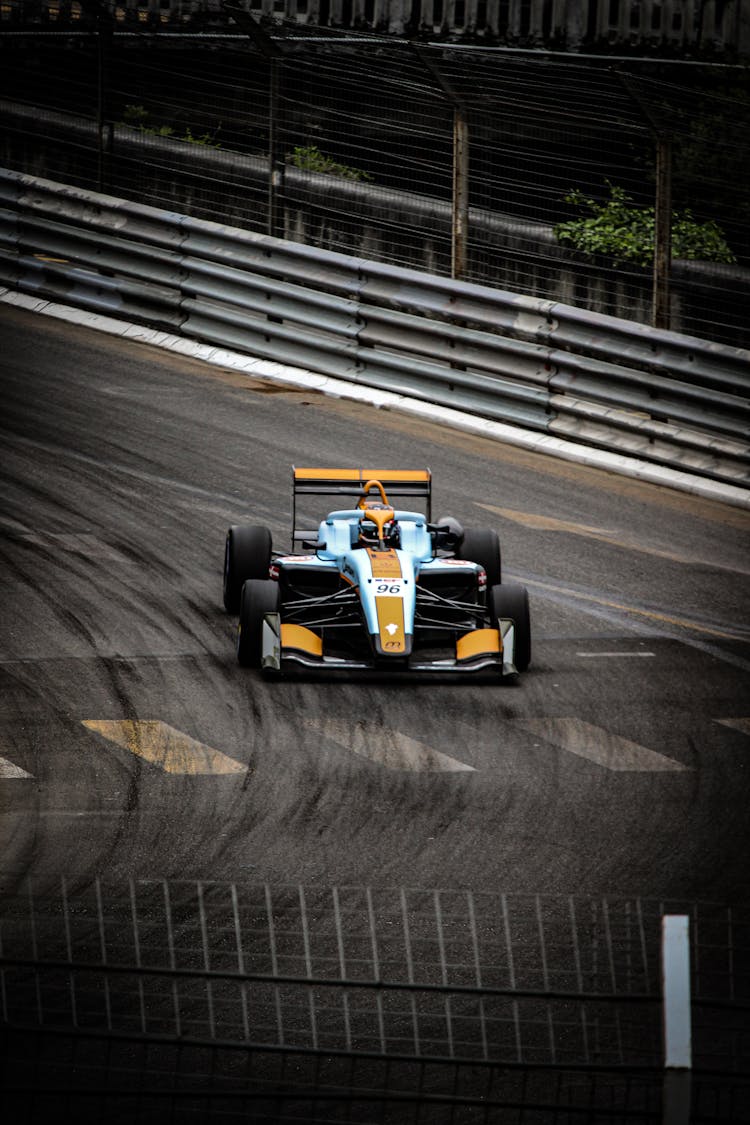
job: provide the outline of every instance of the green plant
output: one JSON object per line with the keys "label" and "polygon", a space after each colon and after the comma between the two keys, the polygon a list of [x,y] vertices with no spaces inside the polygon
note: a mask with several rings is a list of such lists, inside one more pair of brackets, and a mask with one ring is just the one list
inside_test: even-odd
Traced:
{"label": "green plant", "polygon": [[373,179],[367,172],[338,162],[320,151],[316,145],[295,146],[293,153],[287,155],[286,159],[290,163],[303,170],[335,176],[356,181],[365,181]]}
{"label": "green plant", "polygon": [[123,112],[123,123],[135,127],[143,127],[149,116],[149,112],[143,105],[127,104]]}
{"label": "green plant", "polygon": [[[604,254],[612,257],[616,264],[626,260],[645,267],[651,264],[654,254],[655,211],[653,207],[636,207],[624,189],[608,182],[610,197],[605,203],[599,203],[573,188],[565,197],[566,202],[587,210],[591,215],[558,224],[553,230],[559,243],[567,243],[589,255]],[[672,257],[729,263],[736,261],[720,227],[715,221],[698,222],[689,209],[672,212]]]}
{"label": "green plant", "polygon": [[150,112],[142,105],[128,104],[124,109],[122,123],[136,129],[145,135],[169,137],[174,134],[174,129],[168,125],[159,125],[149,124]]}
{"label": "green plant", "polygon": [[184,135],[180,139],[192,144],[202,146],[207,146],[217,148],[221,148],[221,143],[216,141],[208,131],[199,136],[194,136],[189,126],[188,126]]}
{"label": "green plant", "polygon": [[[150,111],[141,105],[127,104],[124,109],[122,123],[137,129],[145,135],[152,136],[170,137],[176,135],[173,127],[165,124],[159,125],[150,123]],[[193,134],[191,128],[187,126],[184,135],[174,138],[192,144],[217,148],[222,147],[208,131],[198,136]]]}

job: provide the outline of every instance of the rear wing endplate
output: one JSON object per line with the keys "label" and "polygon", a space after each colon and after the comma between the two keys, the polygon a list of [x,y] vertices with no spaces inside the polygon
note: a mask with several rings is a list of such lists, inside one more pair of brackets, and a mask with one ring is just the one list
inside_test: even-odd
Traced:
{"label": "rear wing endplate", "polygon": [[[317,539],[318,528],[298,527],[297,514],[297,498],[303,496],[323,497],[333,496],[361,498],[363,487],[369,480],[379,480],[383,485],[389,500],[396,497],[406,497],[423,501],[427,522],[431,522],[431,470],[341,469],[313,468],[293,468],[292,550],[299,541]],[[319,519],[324,517],[331,505],[325,512],[320,512]]]}

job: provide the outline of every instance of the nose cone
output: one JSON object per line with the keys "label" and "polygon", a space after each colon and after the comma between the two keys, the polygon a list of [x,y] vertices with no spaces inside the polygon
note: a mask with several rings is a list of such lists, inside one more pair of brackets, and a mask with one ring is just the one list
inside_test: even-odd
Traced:
{"label": "nose cone", "polygon": [[372,593],[374,617],[370,627],[374,650],[377,656],[402,658],[410,654],[412,647],[415,596],[414,587],[415,581],[413,560],[407,552],[394,550],[382,551],[368,551],[373,581],[366,583],[366,590]]}

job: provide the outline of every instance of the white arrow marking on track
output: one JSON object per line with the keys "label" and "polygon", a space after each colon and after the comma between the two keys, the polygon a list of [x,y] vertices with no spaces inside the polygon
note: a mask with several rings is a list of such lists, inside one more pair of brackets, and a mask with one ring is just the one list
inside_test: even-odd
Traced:
{"label": "white arrow marking on track", "polygon": [[726,726],[737,730],[746,735],[750,735],[750,718],[744,717],[737,717],[739,718],[720,719],[716,721]]}
{"label": "white arrow marking on track", "polygon": [[319,736],[336,743],[343,748],[389,769],[418,772],[475,772],[474,768],[403,734],[398,731],[367,723],[349,724],[331,719],[305,720],[306,725]]}
{"label": "white arrow marking on track", "polygon": [[0,779],[15,779],[32,778],[33,775],[22,769],[10,761],[4,758],[0,758]]}
{"label": "white arrow marking on track", "polygon": [[690,768],[674,760],[598,727],[575,718],[525,720],[519,725],[549,742],[612,771],[643,771],[674,772],[685,771]]}

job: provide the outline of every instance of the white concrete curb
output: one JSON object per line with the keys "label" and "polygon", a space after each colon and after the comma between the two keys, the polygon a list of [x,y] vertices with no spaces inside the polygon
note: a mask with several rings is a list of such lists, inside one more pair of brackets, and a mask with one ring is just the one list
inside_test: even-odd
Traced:
{"label": "white concrete curb", "polygon": [[201,343],[99,314],[0,288],[0,302],[128,339],[162,348],[185,356],[246,373],[250,377],[261,377],[297,386],[302,386],[336,397],[349,399],[395,410],[530,450],[655,484],[669,487],[705,498],[744,508],[750,508],[750,490],[682,472],[618,454],[580,445],[570,441],[481,418],[391,392],[383,391],[267,360],[254,358],[210,344]]}

